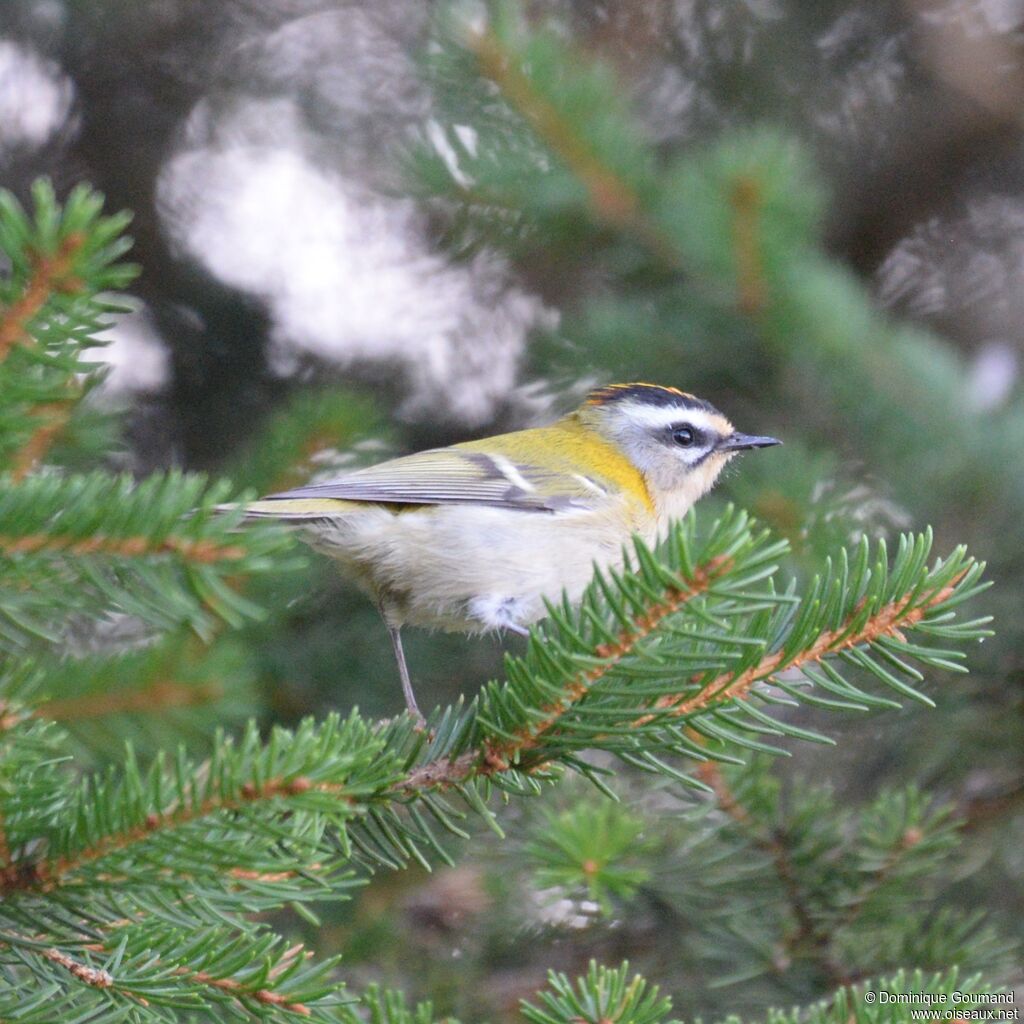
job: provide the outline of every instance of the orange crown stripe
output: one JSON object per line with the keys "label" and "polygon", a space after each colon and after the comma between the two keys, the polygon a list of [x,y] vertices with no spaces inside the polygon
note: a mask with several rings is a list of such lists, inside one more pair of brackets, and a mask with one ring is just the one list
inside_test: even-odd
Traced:
{"label": "orange crown stripe", "polygon": [[653,404],[666,404],[680,398],[687,403],[700,402],[694,395],[673,387],[658,385],[642,382],[627,383],[606,385],[593,391],[587,396],[586,405],[597,406],[631,397],[649,401]]}

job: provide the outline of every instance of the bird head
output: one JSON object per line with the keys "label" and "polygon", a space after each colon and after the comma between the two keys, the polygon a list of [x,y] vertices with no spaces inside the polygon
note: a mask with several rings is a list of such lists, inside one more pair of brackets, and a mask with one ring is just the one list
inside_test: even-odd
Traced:
{"label": "bird head", "polygon": [[776,438],[739,433],[727,418],[708,402],[674,388],[641,383],[609,385],[592,392],[578,412],[583,422],[613,444],[641,471],[656,502],[671,506],[671,515],[679,514],[711,488],[725,465],[741,451],[781,444]]}

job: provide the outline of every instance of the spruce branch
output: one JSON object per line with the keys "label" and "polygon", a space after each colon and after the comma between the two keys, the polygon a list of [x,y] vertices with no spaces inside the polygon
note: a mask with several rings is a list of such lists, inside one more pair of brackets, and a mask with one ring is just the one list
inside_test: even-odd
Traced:
{"label": "spruce branch", "polygon": [[[343,1024],[363,1024],[368,1018],[369,1024],[433,1024],[436,1020],[433,1009],[433,1004],[428,1001],[417,1003],[414,1007],[409,1008],[405,993],[374,984],[369,986],[360,997],[358,1005],[347,1009]],[[444,1016],[438,1024],[459,1024],[458,1020],[450,1016]],[[361,1014],[357,1010],[364,1010],[366,1014]]]}
{"label": "spruce branch", "polygon": [[176,1006],[191,1004],[198,1010],[209,1010],[211,1004],[241,1019],[250,1019],[250,1013],[268,1020],[303,1018],[318,1021],[338,1020],[332,1010],[346,1000],[343,983],[329,978],[337,964],[337,957],[313,964],[312,955],[301,943],[290,945],[263,928],[233,930],[220,924],[186,930],[173,925],[136,922],[111,934],[104,945],[107,950],[120,949],[129,957],[149,953],[145,971],[126,981],[124,993],[149,1003]]}
{"label": "spruce branch", "polygon": [[612,641],[598,644],[593,653],[601,662],[590,669],[568,679],[562,686],[562,696],[543,707],[544,717],[518,731],[511,738],[487,744],[483,758],[485,764],[499,769],[508,767],[509,759],[539,746],[545,733],[553,729],[571,708],[585,698],[593,686],[635,651],[640,643],[654,632],[667,617],[679,613],[687,603],[710,589],[715,579],[725,575],[731,567],[729,560],[716,555],[704,566],[697,566],[691,576],[681,580],[679,585],[669,585],[651,602],[643,613],[635,617]]}
{"label": "spruce branch", "polygon": [[[514,121],[519,118],[567,173],[558,181],[535,155],[506,151],[507,161],[495,161],[491,151],[478,160],[458,137],[448,139],[452,152],[458,152],[461,169],[457,172],[425,147],[413,159],[422,177],[446,182],[462,200],[503,220],[536,202],[554,216],[579,196],[598,225],[625,233],[655,253],[669,268],[680,270],[679,253],[649,212],[654,176],[646,143],[629,123],[628,113],[609,70],[596,61],[571,70],[564,60],[563,45],[552,33],[527,31],[511,5],[491,5],[489,21],[483,26],[448,15],[446,32],[450,43],[470,54],[474,71],[496,87]],[[493,124],[495,145],[504,149],[516,133],[510,124]],[[517,175],[508,174],[505,163],[516,163]],[[543,191],[530,195],[538,184]]]}
{"label": "spruce branch", "polygon": [[30,413],[36,424],[32,432],[13,456],[11,468],[11,479],[14,484],[20,483],[44,457],[66,426],[73,410],[73,405],[80,396],[74,395],[63,401],[45,402],[34,407]]}
{"label": "spruce branch", "polygon": [[[736,676],[723,675],[707,684],[700,693],[687,699],[671,696],[660,698],[656,706],[674,716],[684,716],[713,707],[723,702],[746,700],[755,683],[771,681],[782,670],[796,670],[842,652],[876,644],[885,639],[899,640],[903,638],[903,630],[911,628],[925,617],[930,610],[947,602],[956,592],[956,585],[969,570],[965,568],[946,586],[922,595],[916,587],[863,619],[862,609],[857,609],[837,628],[824,631],[807,649],[795,654],[779,649]],[[636,720],[638,725],[655,719],[653,715]]]}
{"label": "spruce branch", "polygon": [[[713,802],[692,796],[694,810],[666,840],[686,851],[679,858],[712,866],[680,881],[675,872],[664,896],[685,921],[701,930],[704,956],[729,968],[721,984],[746,985],[765,974],[787,985],[811,978],[815,987],[846,986],[902,965],[936,970],[951,963],[985,971],[992,980],[1005,975],[1014,959],[1012,947],[983,927],[978,914],[934,912],[934,898],[950,876],[957,874],[958,833],[949,807],[934,804],[914,788],[882,792],[866,807],[851,811],[824,786],[791,779],[784,784],[763,757],[747,765],[728,767],[709,761],[698,766],[698,777],[712,789]],[[752,905],[741,897],[757,894]]]}
{"label": "spruce branch", "polygon": [[553,891],[559,895],[582,891],[608,916],[612,911],[612,898],[626,903],[649,878],[651,873],[634,859],[649,846],[643,835],[649,823],[619,803],[601,796],[597,799],[576,801],[559,814],[546,810],[522,849],[530,865],[535,887],[542,892]]}
{"label": "spruce branch", "polygon": [[[724,307],[765,330],[764,318],[776,296],[777,267],[792,264],[805,250],[820,205],[801,156],[792,146],[765,132],[735,138],[705,152],[696,151],[661,167],[653,145],[637,128],[637,118],[624,100],[625,88],[612,69],[588,54],[583,60],[551,24],[527,25],[512,4],[491,3],[484,18],[469,24],[449,15],[438,33],[445,56],[435,61],[439,103],[450,103],[450,83],[487,98],[447,113],[452,124],[470,124],[475,132],[472,147],[456,131],[446,132],[444,155],[433,145],[422,145],[411,162],[421,187],[459,202],[458,216],[481,219],[490,237],[515,247],[525,233],[549,232],[556,243],[567,231],[578,232],[582,223],[595,223],[602,231],[594,243],[634,265],[638,248],[658,278],[686,276],[688,286],[713,307]],[[495,87],[505,109],[499,113],[488,86]]]}
{"label": "spruce branch", "polygon": [[113,611],[124,612],[164,628],[183,623],[208,632],[214,614],[235,624],[259,611],[228,584],[235,575],[281,570],[285,565],[276,556],[290,544],[281,531],[263,529],[232,533],[240,514],[221,514],[215,506],[229,493],[224,485],[208,488],[203,478],[175,473],[155,475],[141,482],[100,472],[72,476],[40,475],[4,489],[0,480],[0,565],[11,584],[0,597],[0,644],[17,649],[39,636],[55,638],[50,622],[76,612],[94,618]]}
{"label": "spruce branch", "polygon": [[251,1000],[257,1003],[278,1008],[289,1013],[309,1017],[311,1012],[307,1005],[265,987],[248,986],[232,978],[218,978],[205,971],[190,972],[180,967],[176,972],[187,977],[191,980],[227,993],[244,1005]]}
{"label": "spruce branch", "polygon": [[848,666],[874,677],[899,696],[932,703],[915,685],[924,677],[909,661],[958,670],[962,652],[927,647],[908,638],[913,631],[955,639],[985,636],[984,622],[952,623],[952,608],[978,591],[981,567],[959,551],[927,568],[931,536],[903,537],[891,569],[884,544],[872,555],[866,541],[851,555],[844,553],[799,601],[790,589],[771,586],[780,548],[753,534],[744,516],[724,516],[702,550],[696,551],[692,517],[678,527],[661,553],[664,563],[638,544],[633,568],[609,581],[599,577],[578,609],[553,608],[550,624],[536,631],[524,660],[508,659],[509,682],[485,689],[469,713],[474,726],[459,733],[462,750],[419,764],[398,787],[400,793],[457,786],[471,779],[499,779],[538,771],[558,760],[573,764],[572,751],[595,745],[654,767],[652,749],[705,759],[710,753],[685,735],[688,729],[714,741],[761,749],[747,734],[752,730],[815,740],[817,735],[758,709],[770,697],[764,686],[778,686],[791,700],[847,710],[864,710],[893,703],[847,682]]}
{"label": "spruce branch", "polygon": [[794,867],[784,832],[777,828],[766,830],[761,828],[739,801],[726,780],[719,765],[709,759],[698,766],[699,777],[711,789],[720,808],[748,835],[755,846],[768,854],[784,891],[797,928],[784,937],[787,958],[805,946],[811,949],[831,987],[849,986],[855,980],[852,972],[836,960],[832,951],[832,932],[827,925],[815,918]]}
{"label": "spruce branch", "polygon": [[523,1016],[531,1024],[661,1024],[671,1009],[671,999],[661,996],[658,986],[650,986],[640,974],[630,977],[628,961],[614,969],[606,968],[591,960],[586,977],[577,979],[575,986],[566,975],[553,971],[548,974],[549,989],[541,992],[539,1005],[524,1001],[521,1006]]}
{"label": "spruce branch", "polygon": [[338,896],[344,895],[346,847],[337,845],[325,832],[328,821],[340,836],[368,796],[388,786],[397,775],[395,755],[385,752],[382,738],[353,715],[346,722],[332,716],[318,727],[307,721],[296,733],[276,728],[265,744],[252,726],[237,744],[219,736],[212,759],[202,765],[191,762],[181,752],[172,766],[161,758],[144,774],[130,755],[120,775],[86,778],[56,824],[41,821],[33,842],[25,837],[0,878],[0,891],[6,895],[79,891],[108,887],[112,878],[120,879],[120,892],[168,883],[176,876],[188,878],[193,891],[238,903],[240,892],[259,903],[258,890],[271,878],[282,883],[273,899],[326,896],[330,885]]}
{"label": "spruce branch", "polygon": [[[294,866],[271,848],[283,813],[291,823],[288,842],[330,873],[341,865],[298,811],[320,812],[368,858],[395,865],[410,857],[423,858],[422,846],[447,857],[424,813],[447,831],[462,834],[455,813],[438,799],[449,788],[487,816],[477,787],[488,782],[523,793],[536,790],[536,780],[562,765],[588,772],[576,753],[597,746],[652,771],[679,777],[679,771],[655,756],[659,752],[701,759],[763,748],[755,732],[814,739],[817,735],[757,707],[776,698],[763,688],[774,681],[798,703],[820,679],[829,695],[814,700],[849,710],[889,701],[852,686],[836,666],[841,657],[901,695],[927,699],[913,686],[921,677],[906,659],[954,668],[962,652],[930,649],[908,638],[915,630],[961,640],[985,635],[977,623],[954,623],[952,608],[977,591],[980,568],[960,552],[927,568],[930,537],[905,538],[890,568],[883,546],[873,558],[866,543],[814,583],[803,599],[774,583],[781,546],[753,530],[745,515],[730,513],[699,538],[693,516],[676,528],[659,557],[638,544],[627,572],[596,579],[578,610],[554,606],[549,624],[534,633],[524,659],[508,659],[509,682],[488,687],[465,713],[452,708],[433,721],[432,736],[418,736],[405,719],[374,731],[358,721],[307,723],[295,734],[277,730],[265,745],[251,728],[237,747],[221,737],[210,763],[159,764],[144,778],[130,758],[120,778],[88,780],[77,799],[72,827],[48,831],[45,857],[19,857],[7,885],[31,884],[44,889],[84,884],[97,872],[136,884],[143,862],[186,874],[219,898],[244,877],[276,876]],[[168,859],[166,832],[217,829],[217,851],[199,862],[185,851]],[[264,844],[246,842],[256,808],[266,806]]]}
{"label": "spruce branch", "polygon": [[75,755],[102,763],[120,759],[121,749],[112,750],[112,741],[120,745],[120,734],[127,730],[143,758],[183,740],[208,748],[211,710],[215,709],[218,722],[242,726],[251,713],[254,669],[250,652],[236,634],[218,633],[211,647],[185,627],[163,637],[133,621],[122,621],[123,633],[115,625],[110,636],[84,625],[85,638],[76,637],[71,649],[32,656],[37,671],[32,685],[22,686],[17,697],[6,688],[7,680],[0,674],[0,690],[9,712],[16,708],[38,720],[59,722],[76,745]]}
{"label": "spruce branch", "polygon": [[32,465],[52,448],[53,442],[81,407],[79,401],[103,376],[102,366],[87,359],[88,351],[102,344],[98,334],[109,325],[109,315],[122,309],[104,294],[125,286],[135,274],[135,268],[120,261],[129,244],[123,234],[127,216],[101,216],[102,198],[87,188],[75,188],[61,207],[47,182],[37,182],[32,191],[33,209],[26,212],[9,192],[0,191],[0,250],[12,269],[0,282],[0,412],[5,423],[0,442],[0,459],[12,473],[14,484],[24,479]]}
{"label": "spruce branch", "polygon": [[61,949],[40,941],[0,930],[0,963],[44,961],[66,971],[72,980],[102,995],[103,1004],[112,1011],[121,1006],[155,1011],[132,1020],[170,1019],[159,1010],[209,1012],[213,1006],[228,1019],[278,1021],[306,1019],[324,1024],[337,1023],[337,1008],[347,1002],[343,983],[331,977],[337,962],[336,957],[316,964],[302,945],[288,945],[265,929],[239,926],[233,929],[222,922],[186,929],[154,919],[127,923],[112,922],[102,941],[80,941]]}
{"label": "spruce branch", "polygon": [[59,554],[67,556],[109,555],[127,558],[138,558],[155,555],[177,554],[185,561],[203,565],[243,559],[248,553],[246,548],[240,544],[218,544],[208,540],[195,540],[169,535],[159,539],[142,536],[132,536],[117,538],[101,535],[76,540],[47,532],[16,537],[0,534],[0,551],[9,556],[25,554]]}
{"label": "spruce branch", "polygon": [[464,38],[467,45],[477,58],[481,72],[497,85],[512,107],[520,113],[541,139],[582,183],[593,208],[600,218],[610,224],[635,230],[639,226],[640,202],[634,188],[602,162],[587,140],[581,137],[572,122],[546,97],[539,93],[518,65],[521,55],[511,51],[494,31],[485,28],[481,31],[467,30]]}
{"label": "spruce branch", "polygon": [[56,292],[74,292],[82,290],[82,282],[71,273],[77,256],[85,244],[86,236],[77,232],[66,236],[52,256],[38,254],[30,250],[28,255],[34,264],[33,270],[24,285],[21,296],[11,303],[0,315],[0,363],[5,360],[14,346],[35,344],[30,327]]}

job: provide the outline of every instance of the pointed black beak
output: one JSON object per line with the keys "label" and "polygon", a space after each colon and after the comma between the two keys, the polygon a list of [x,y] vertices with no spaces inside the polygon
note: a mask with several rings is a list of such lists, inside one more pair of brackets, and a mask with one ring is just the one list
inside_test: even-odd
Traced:
{"label": "pointed black beak", "polygon": [[781,445],[781,441],[773,437],[767,436],[757,436],[736,432],[721,440],[717,446],[718,451],[739,451]]}

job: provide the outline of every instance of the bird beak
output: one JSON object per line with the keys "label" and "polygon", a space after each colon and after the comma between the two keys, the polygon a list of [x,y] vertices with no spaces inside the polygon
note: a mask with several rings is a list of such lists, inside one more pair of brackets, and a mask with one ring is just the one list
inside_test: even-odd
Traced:
{"label": "bird beak", "polygon": [[736,432],[721,440],[717,446],[717,450],[730,452],[781,445],[781,441],[773,437],[767,436],[757,436]]}

